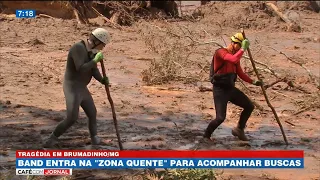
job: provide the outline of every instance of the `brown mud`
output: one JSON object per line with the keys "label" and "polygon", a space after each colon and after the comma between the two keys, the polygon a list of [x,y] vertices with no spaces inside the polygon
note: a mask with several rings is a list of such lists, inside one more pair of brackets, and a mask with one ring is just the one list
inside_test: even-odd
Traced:
{"label": "brown mud", "polygon": [[[139,22],[135,25],[121,30],[107,28],[113,37],[112,42],[104,51],[106,59],[105,64],[111,84],[111,93],[117,113],[119,127],[125,149],[231,149],[251,150],[264,149],[296,149],[305,151],[305,168],[300,170],[247,169],[239,170],[225,169],[219,179],[288,179],[315,180],[320,178],[319,172],[320,158],[319,152],[320,146],[320,116],[319,105],[296,115],[299,110],[303,109],[301,102],[312,101],[318,91],[309,79],[306,71],[299,66],[289,61],[282,55],[269,48],[264,48],[260,51],[254,47],[257,41],[266,46],[271,46],[293,57],[301,58],[308,69],[319,78],[320,60],[319,37],[320,15],[305,8],[297,7],[295,11],[299,13],[303,31],[301,33],[285,31],[285,23],[259,9],[260,3],[217,2],[207,4],[204,10],[204,18],[196,22],[171,22],[172,27],[176,24],[186,25],[191,29],[204,28],[213,35],[220,34],[228,43],[228,36],[245,26],[247,36],[251,39],[254,58],[268,64],[283,75],[290,74],[296,83],[310,91],[312,95],[307,95],[299,91],[285,90],[285,84],[279,84],[267,90],[271,100],[279,115],[290,145],[285,147],[280,130],[271,111],[268,107],[259,88],[245,84],[256,93],[249,96],[264,107],[265,111],[255,110],[248,122],[246,131],[251,140],[248,144],[241,142],[231,135],[231,130],[237,123],[241,109],[231,104],[228,105],[227,119],[213,134],[214,142],[208,146],[198,143],[204,130],[215,114],[212,96],[212,92],[199,92],[198,84],[210,86],[210,82],[199,82],[192,84],[177,82],[155,86],[147,86],[142,82],[141,73],[150,63],[140,59],[159,57],[155,53],[150,51],[146,45],[138,23],[153,23],[161,25],[162,21],[148,22]],[[74,20],[53,19],[49,18],[19,19],[2,14],[0,18],[1,23],[0,60],[0,113],[1,128],[0,135],[1,179],[21,179],[14,175],[15,157],[14,151],[18,149],[41,149],[42,142],[53,130],[58,123],[65,118],[65,104],[62,85],[67,53],[72,44],[86,37],[87,33],[99,26],[86,26],[79,24]],[[118,149],[110,106],[104,88],[93,79],[88,86],[95,101],[98,113],[98,133],[104,140],[103,149]],[[91,149],[86,117],[81,108],[79,119],[61,138],[61,148],[78,149]],[[87,170],[74,172],[74,180],[89,174],[86,179],[106,179],[126,175],[133,175],[136,171]],[[194,62],[210,61],[210,57],[216,46],[210,44],[206,59],[194,58]],[[244,20],[236,14],[247,10],[247,16],[253,20]],[[266,75],[265,82],[273,82],[272,77]],[[98,22],[98,18],[89,21]],[[252,66],[245,59],[247,66]],[[217,41],[224,42],[216,36]]]}

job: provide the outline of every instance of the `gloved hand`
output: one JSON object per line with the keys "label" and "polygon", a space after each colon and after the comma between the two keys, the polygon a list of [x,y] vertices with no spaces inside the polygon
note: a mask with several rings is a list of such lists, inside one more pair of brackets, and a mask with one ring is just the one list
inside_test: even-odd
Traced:
{"label": "gloved hand", "polygon": [[254,85],[259,86],[263,85],[263,82],[258,80],[255,80],[251,83]]}
{"label": "gloved hand", "polygon": [[242,41],[241,47],[244,51],[247,50],[250,44],[249,40],[247,39],[246,39]]}
{"label": "gloved hand", "polygon": [[101,81],[100,82],[100,83],[105,85],[109,85],[109,81],[108,77],[103,77]]}
{"label": "gloved hand", "polygon": [[97,63],[99,62],[103,59],[103,55],[102,52],[98,52],[95,56],[93,60],[96,64]]}

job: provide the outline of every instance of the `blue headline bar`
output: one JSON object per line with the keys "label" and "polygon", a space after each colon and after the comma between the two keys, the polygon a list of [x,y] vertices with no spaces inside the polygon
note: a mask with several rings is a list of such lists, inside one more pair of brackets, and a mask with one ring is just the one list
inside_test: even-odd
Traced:
{"label": "blue headline bar", "polygon": [[229,158],[220,159],[188,158],[148,158],[150,159],[142,158],[79,158],[75,159],[59,158],[54,158],[50,159],[46,158],[41,159],[37,158],[28,159],[24,158],[16,158],[16,168],[64,168],[87,169],[119,169],[142,168],[304,168],[304,162],[303,158],[261,158],[257,159]]}

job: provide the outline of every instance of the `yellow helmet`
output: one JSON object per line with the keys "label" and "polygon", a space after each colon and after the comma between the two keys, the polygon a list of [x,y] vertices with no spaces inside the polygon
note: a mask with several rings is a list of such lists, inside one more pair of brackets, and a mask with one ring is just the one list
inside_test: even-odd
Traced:
{"label": "yellow helmet", "polygon": [[234,42],[238,43],[242,43],[242,42],[244,39],[243,35],[241,34],[243,33],[237,33],[231,37],[231,40]]}

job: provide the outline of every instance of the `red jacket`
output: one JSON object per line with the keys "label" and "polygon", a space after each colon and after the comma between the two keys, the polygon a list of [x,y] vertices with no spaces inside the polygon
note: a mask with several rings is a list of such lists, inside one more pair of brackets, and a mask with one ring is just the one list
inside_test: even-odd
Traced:
{"label": "red jacket", "polygon": [[[240,65],[240,60],[245,50],[241,49],[236,53],[233,55],[228,52],[227,49],[223,48],[222,48],[218,50],[217,50],[213,58],[214,64],[214,72],[216,72],[216,74],[235,73],[243,80],[249,83],[252,83],[253,81],[243,70]],[[218,72],[217,70],[223,63],[224,61],[225,63],[225,64]]]}

